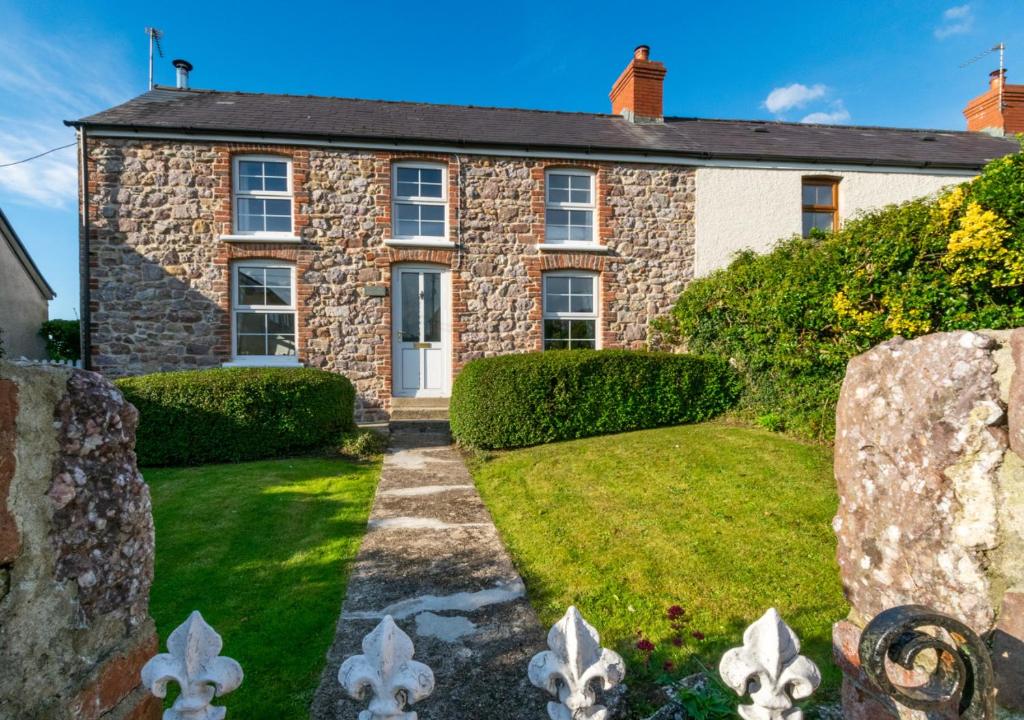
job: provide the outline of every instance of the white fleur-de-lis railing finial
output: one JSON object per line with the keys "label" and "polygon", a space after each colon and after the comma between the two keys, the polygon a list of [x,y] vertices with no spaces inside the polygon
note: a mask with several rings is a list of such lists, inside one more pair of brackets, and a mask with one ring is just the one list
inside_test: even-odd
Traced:
{"label": "white fleur-de-lis railing finial", "polygon": [[570,607],[562,619],[551,628],[547,639],[550,650],[541,652],[534,656],[529,665],[528,675],[532,684],[559,698],[559,703],[549,702],[547,707],[550,720],[604,720],[609,713],[604,706],[596,704],[595,684],[600,683],[602,690],[608,690],[621,683],[625,674],[625,666],[622,658],[616,653],[601,647],[599,633],[583,619],[576,607]]}
{"label": "white fleur-de-lis railing finial", "polygon": [[157,698],[165,698],[168,684],[173,681],[180,685],[181,691],[170,709],[164,712],[163,720],[222,720],[226,713],[226,708],[211,706],[213,698],[227,694],[238,688],[244,679],[241,666],[234,659],[218,656],[223,644],[221,638],[204,620],[198,611],[193,611],[186,621],[171,633],[167,641],[167,653],[159,654],[149,660],[141,670],[142,683]]}
{"label": "white fleur-de-lis railing finial", "polygon": [[412,704],[430,695],[434,688],[434,674],[426,664],[412,660],[414,649],[412,641],[395,623],[389,614],[362,641],[363,654],[347,658],[339,669],[338,680],[349,695],[358,700],[364,699],[368,689],[372,694],[368,709],[359,713],[359,720],[417,720],[417,713],[404,711],[406,704]]}
{"label": "white fleur-de-lis railing finial", "polygon": [[739,706],[739,714],[746,720],[803,720],[802,711],[794,706],[794,701],[809,697],[819,685],[821,678],[819,670],[811,660],[799,654],[800,646],[799,640],[773,607],[744,631],[742,647],[729,650],[720,661],[719,671],[725,683],[741,696],[749,693],[753,704]]}

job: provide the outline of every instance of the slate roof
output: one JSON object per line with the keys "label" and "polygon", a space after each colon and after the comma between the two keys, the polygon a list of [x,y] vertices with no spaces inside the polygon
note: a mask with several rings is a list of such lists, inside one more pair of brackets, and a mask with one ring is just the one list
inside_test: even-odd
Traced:
{"label": "slate roof", "polygon": [[231,134],[280,138],[298,138],[383,143],[456,145],[471,148],[498,148],[674,156],[698,159],[813,162],[977,170],[988,161],[1020,149],[1015,140],[968,132],[667,117],[661,124],[635,124],[614,115],[319,97],[166,88],[158,87],[123,104],[67,124],[92,128],[131,129],[143,135],[148,131]]}

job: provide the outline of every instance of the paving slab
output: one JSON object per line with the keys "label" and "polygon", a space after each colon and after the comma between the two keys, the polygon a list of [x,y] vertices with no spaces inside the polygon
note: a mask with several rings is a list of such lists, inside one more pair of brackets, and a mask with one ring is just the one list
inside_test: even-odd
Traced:
{"label": "paving slab", "polygon": [[420,426],[408,423],[393,430],[367,531],[353,566],[335,636],[311,709],[312,720],[354,720],[366,704],[349,699],[337,680],[338,669],[346,657],[361,653],[361,640],[388,613],[414,641],[415,659],[432,667],[436,683],[433,695],[411,707],[421,720],[515,720],[547,717],[545,693],[529,684],[526,673],[530,658],[545,647],[546,634],[525,596],[525,588],[476,489],[460,454],[436,424]]}

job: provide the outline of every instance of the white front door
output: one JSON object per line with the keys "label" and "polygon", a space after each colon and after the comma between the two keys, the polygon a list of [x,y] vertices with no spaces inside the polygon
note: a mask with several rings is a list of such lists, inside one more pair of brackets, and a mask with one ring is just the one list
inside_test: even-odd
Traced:
{"label": "white front door", "polygon": [[393,337],[393,395],[407,397],[447,397],[450,392],[450,300],[449,273],[438,268],[402,265],[394,268],[392,281]]}

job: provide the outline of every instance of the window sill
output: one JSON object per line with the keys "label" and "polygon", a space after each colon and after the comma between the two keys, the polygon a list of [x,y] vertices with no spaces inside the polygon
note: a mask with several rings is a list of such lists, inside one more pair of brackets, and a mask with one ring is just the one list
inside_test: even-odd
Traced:
{"label": "window sill", "polygon": [[392,247],[405,247],[430,248],[451,249],[455,247],[455,243],[443,240],[417,239],[384,239],[384,245]]}
{"label": "window sill", "polygon": [[290,235],[281,236],[263,235],[245,235],[223,234],[219,236],[219,240],[223,242],[244,242],[267,243],[302,243],[301,237]]}
{"label": "window sill", "polygon": [[606,253],[610,252],[610,248],[604,245],[593,243],[538,243],[536,246],[539,251],[544,252],[573,252],[596,253]]}
{"label": "window sill", "polygon": [[267,357],[253,357],[249,359],[236,359],[227,362],[223,362],[220,366],[225,368],[236,367],[301,367],[304,365],[296,358],[288,358],[285,360],[280,360]]}

